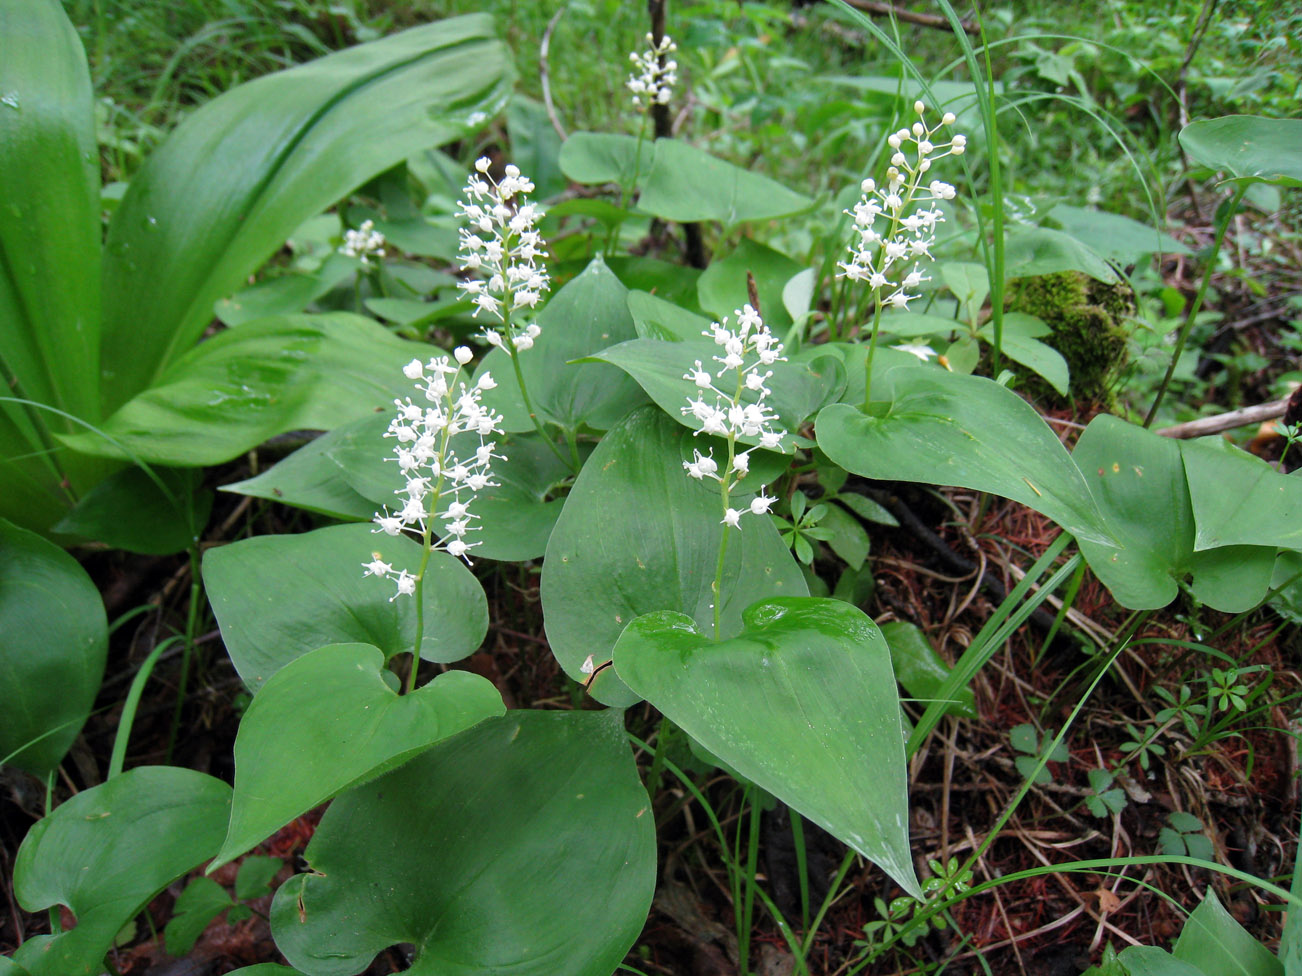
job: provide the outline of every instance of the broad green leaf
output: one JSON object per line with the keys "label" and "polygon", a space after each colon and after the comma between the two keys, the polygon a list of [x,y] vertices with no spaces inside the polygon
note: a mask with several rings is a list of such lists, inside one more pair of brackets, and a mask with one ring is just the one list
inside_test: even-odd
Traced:
{"label": "broad green leaf", "polygon": [[630,291],[628,295],[628,306],[639,338],[675,341],[699,339],[711,324],[710,319],[687,310],[654,294],[641,291]]}
{"label": "broad green leaf", "polygon": [[[54,0],[4,0],[0,5],[0,36],[5,39],[4,57],[0,59],[0,185],[5,189],[0,213],[0,299],[0,361],[6,375],[6,390],[93,421],[99,416],[100,236],[99,168],[90,78],[81,42],[59,3]],[[36,421],[60,431],[73,429],[53,414],[42,413]]]}
{"label": "broad green leaf", "polygon": [[989,278],[985,265],[968,262],[946,261],[938,265],[937,271],[941,279],[959,302],[963,317],[970,321],[976,321],[990,289]]}
{"label": "broad green leaf", "polygon": [[123,773],[105,783],[80,792],[32,827],[19,849],[14,868],[14,895],[26,911],[37,912],[62,904],[77,917],[77,926],[56,936],[35,936],[24,943],[13,957],[34,976],[95,976],[102,971],[101,962],[121,928],[167,885],[211,856],[221,843],[229,813],[230,787],[211,776],[179,767],[140,767]]}
{"label": "broad green leaf", "polygon": [[357,262],[340,254],[332,254],[320,268],[309,274],[292,273],[262,281],[217,302],[214,310],[215,314],[225,325],[233,327],[268,316],[296,314],[304,311],[308,305],[352,277],[357,272]]}
{"label": "broad green leaf", "polygon": [[[1061,353],[1050,345],[1039,341],[1038,336],[1050,334],[1052,330],[1041,319],[1022,313],[1005,313],[1000,349],[1007,357],[1028,368],[1042,377],[1061,395],[1067,397],[1069,389],[1069,367]],[[982,338],[993,345],[994,339],[993,324],[986,324],[977,333]]]}
{"label": "broad green leaf", "polygon": [[736,311],[749,303],[747,273],[754,274],[760,304],[759,309],[768,327],[776,333],[792,324],[792,319],[782,300],[784,288],[789,281],[804,270],[802,265],[778,251],[746,238],[727,257],[711,263],[698,280],[697,289],[701,307],[721,321],[725,317],[735,321]]}
{"label": "broad green leaf", "polygon": [[277,964],[265,963],[238,969],[231,972],[228,976],[305,976],[299,970]]}
{"label": "broad green leaf", "polygon": [[202,473],[189,469],[154,468],[153,473],[165,486],[168,494],[139,467],[130,467],[111,475],[88,492],[52,530],[58,533],[86,538],[135,553],[166,555],[182,551],[197,544],[211,512],[213,493],[202,487]]}
{"label": "broad green leaf", "polygon": [[1284,967],[1277,958],[1246,931],[1221,904],[1214,891],[1209,886],[1204,899],[1188,917],[1173,950],[1174,958],[1196,966],[1206,973],[1218,976],[1284,976]]}
{"label": "broad green leaf", "polygon": [[172,918],[165,927],[165,942],[167,953],[175,957],[183,957],[189,953],[210,922],[234,904],[227,890],[209,878],[201,876],[191,880],[177,898],[174,906]]}
{"label": "broad green leaf", "polygon": [[914,338],[928,336],[948,336],[958,330],[962,330],[967,327],[959,321],[941,316],[915,312],[901,311],[888,311],[882,315],[879,325],[880,332],[903,338]]}
{"label": "broad green leaf", "polygon": [[669,220],[681,222],[714,220],[728,227],[743,222],[785,217],[808,210],[815,203],[812,199],[789,189],[776,181],[725,161],[687,143],[672,139],[657,139],[650,171],[644,182],[637,206],[644,212]]}
{"label": "broad green leaf", "polygon": [[507,104],[506,122],[512,162],[528,175],[535,185],[534,199],[546,200],[564,191],[568,183],[558,164],[558,155],[562,146],[561,137],[553,126],[544,104],[516,92]]}
{"label": "broad green leaf", "polygon": [[235,898],[242,900],[249,900],[259,898],[271,893],[270,887],[276,875],[285,865],[281,858],[258,855],[253,855],[244,859],[239,867],[235,884]]}
{"label": "broad green leaf", "polygon": [[[916,625],[903,621],[892,621],[881,626],[881,631],[889,647],[896,678],[909,694],[924,704],[936,698],[952,670],[940,657],[924,633]],[[974,694],[970,687],[964,687],[946,709],[948,714],[969,718],[977,718]]]}
{"label": "broad green leaf", "polygon": [[[542,331],[533,348],[520,354],[520,365],[531,402],[542,417],[572,429],[582,425],[605,431],[645,399],[635,383],[604,363],[574,362],[637,334],[627,306],[627,289],[598,256],[578,275],[553,296],[537,319]],[[498,388],[484,393],[483,402],[505,416],[504,430],[515,432],[533,430],[508,354],[497,348],[485,358],[476,374],[490,372]]]}
{"label": "broad green leaf", "polygon": [[[0,64],[0,236],[0,358],[3,396],[29,399],[93,423],[100,418],[100,212],[98,158],[90,79],[81,42],[57,0],[3,0],[0,4],[0,36],[5,42]],[[3,402],[0,411],[0,516],[43,532],[66,511],[69,495],[89,488],[113,467],[59,450],[53,435],[82,429],[74,421],[37,406]]]}
{"label": "broad green leaf", "polygon": [[400,370],[408,361],[438,352],[430,347],[398,339],[374,321],[346,313],[273,317],[225,331],[177,359],[151,388],[132,399],[103,424],[105,435],[84,433],[62,438],[75,449],[111,457],[127,457],[128,451],[147,462],[183,466],[211,465],[225,462],[274,435],[296,429],[329,429],[373,412],[378,407],[390,408],[393,396],[410,393],[412,386]]}
{"label": "broad green leaf", "polygon": [[782,288],[782,306],[795,322],[810,313],[814,301],[817,282],[817,275],[815,269],[807,268],[790,277]]}
{"label": "broad green leaf", "polygon": [[[1287,909],[1280,940],[1279,957],[1284,969],[1284,976],[1302,976],[1302,911],[1291,904]],[[1296,853],[1290,891],[1295,898],[1302,897],[1302,872],[1299,868]]]}
{"label": "broad green leaf", "polygon": [[617,133],[597,133],[580,131],[571,134],[560,147],[559,164],[565,176],[574,182],[587,185],[613,183],[626,187],[630,186],[636,177],[641,181],[649,173],[655,146],[650,140],[639,141],[636,137]]}
{"label": "broad green leaf", "polygon": [[7,957],[0,956],[0,976],[31,976],[28,970]]}
{"label": "broad green leaf", "polygon": [[1109,536],[1083,477],[1056,436],[1034,410],[1016,394],[986,378],[951,374],[934,369],[897,369],[890,372],[895,394],[882,416],[870,416],[848,404],[834,404],[819,412],[816,427],[819,448],[833,461],[851,472],[872,478],[958,486],[1008,497],[1043,513],[1080,538],[1106,543]]}
{"label": "broad green leaf", "polygon": [[[411,539],[374,532],[368,523],[328,527],[296,535],[256,536],[207,552],[203,564],[204,583],[234,667],[248,686],[257,691],[282,666],[326,644],[361,643],[378,646],[387,658],[412,650],[416,632],[415,598],[389,599],[396,595],[393,582],[362,574],[373,553],[392,565],[414,573],[420,567],[421,547]],[[451,662],[466,656],[480,646],[487,629],[487,606],[482,587],[462,562],[443,552],[433,552],[424,572],[424,619],[420,656],[428,661]]]}
{"label": "broad green leaf", "polygon": [[1124,965],[1129,976],[1210,976],[1195,965],[1177,959],[1165,950],[1158,947],[1144,946],[1130,946],[1120,952],[1118,957]]}
{"label": "broad green leaf", "polygon": [[[317,437],[264,472],[246,480],[222,486],[221,490],[274,501],[315,512],[344,521],[368,521],[377,511],[376,503],[353,489],[343,475],[340,466],[328,456],[331,447],[356,426],[374,427],[378,418],[367,417]],[[384,422],[380,430],[387,429],[388,417],[380,414]]]}
{"label": "broad green leaf", "polygon": [[505,101],[512,73],[506,48],[494,37],[491,18],[473,15],[424,25],[241,85],[193,111],[138,172],[112,219],[105,248],[103,365],[105,413],[114,410],[161,378],[208,326],[215,302],[240,286],[307,218],[326,209],[352,189],[422,149],[453,140],[470,131],[469,118],[476,113],[494,114]]}
{"label": "broad green leaf", "polygon": [[[617,366],[631,376],[667,414],[693,430],[700,429],[700,422],[694,415],[681,412],[690,399],[695,399],[702,393],[685,374],[698,361],[713,367],[712,358],[722,351],[711,339],[698,338],[674,342],[651,339],[636,339],[608,348],[591,357]],[[767,382],[773,394],[764,401],[778,416],[781,425],[788,433],[798,430],[802,422],[838,391],[844,380],[844,373],[836,356],[821,355],[811,361],[778,361],[771,366],[773,377]],[[759,444],[759,436],[738,438],[750,444]],[[784,448],[790,450],[790,438],[784,440]],[[742,396],[754,397],[747,391]]]}
{"label": "broad green leaf", "polygon": [[1132,264],[1144,256],[1156,253],[1173,254],[1191,254],[1188,247],[1170,236],[1128,217],[1104,211],[1086,209],[1058,203],[1048,214],[1058,223],[1063,231],[1080,241],[1107,260],[1123,265]]}
{"label": "broad green leaf", "polygon": [[764,600],[746,608],[740,633],[719,642],[705,636],[692,616],[669,610],[642,615],[628,625],[614,648],[615,670],[628,685],[724,762],[880,866],[910,894],[921,895],[909,852],[906,767],[899,707],[889,649],[879,629],[861,610],[837,600],[804,597]]}
{"label": "broad green leaf", "polygon": [[12,764],[42,779],[55,769],[79,733],[92,708],[103,677],[107,651],[107,618],[97,587],[79,563],[59,547],[0,518],[0,696],[4,716],[0,724],[0,764]]}
{"label": "broad green leaf", "polygon": [[489,972],[528,976],[610,976],[644,926],[655,884],[654,819],[625,737],[621,712],[511,712],[438,744],[393,773],[333,801],[304,856],[314,872],[295,876],[278,891],[271,911],[273,936],[287,960],[315,976],[343,976],[360,972],[386,946],[407,942],[416,948],[410,976],[477,976]]}
{"label": "broad green leaf", "polygon": [[700,270],[656,258],[636,256],[616,256],[607,261],[609,267],[627,288],[652,293],[689,311],[704,314],[697,301],[697,284],[701,274]]}
{"label": "broad green leaf", "polygon": [[[607,661],[622,630],[635,616],[666,608],[689,614],[704,627],[713,627],[713,583],[722,533],[720,497],[716,486],[692,480],[682,468],[700,442],[655,408],[645,408],[635,412],[604,437],[580,472],[548,543],[540,584],[547,636],[553,653],[572,680],[584,681],[583,663],[590,655],[597,666]],[[721,622],[723,636],[735,634],[741,625],[741,609],[764,597],[807,594],[803,576],[769,519],[747,515],[740,530],[732,530],[726,554]],[[608,704],[627,705],[638,700],[607,668],[592,684],[593,697]],[[740,508],[749,498],[733,494],[732,505]]]}
{"label": "broad green leaf", "polygon": [[341,793],[392,770],[436,742],[505,711],[500,693],[484,678],[466,671],[448,671],[407,695],[399,695],[383,677],[384,655],[375,647],[363,644],[334,644],[311,651],[282,668],[259,689],[241,721],[235,743],[235,784],[230,823],[225,842],[208,872],[236,858],[297,817]]}
{"label": "broad green leaf", "polygon": [[1302,549],[1302,480],[1276,471],[1263,461],[1213,438],[1182,442],[1181,447],[1196,526],[1195,548],[1201,550],[1233,545],[1265,546]]}
{"label": "broad green leaf", "polygon": [[1099,414],[1079,438],[1073,456],[1098,504],[1113,541],[1107,545],[1080,538],[1080,549],[1093,571],[1121,605],[1133,609],[1157,609],[1167,605],[1178,595],[1177,581],[1192,575],[1192,589],[1199,600],[1220,611],[1237,613],[1258,605],[1268,589],[1277,551],[1272,547],[1236,546],[1201,552],[1194,552],[1194,520],[1179,443],[1113,417]]}
{"label": "broad green leaf", "polygon": [[1193,122],[1179,132],[1180,144],[1193,160],[1210,168],[1226,172],[1234,182],[1262,182],[1289,187],[1302,187],[1302,119],[1276,119],[1242,115],[1233,115],[1215,119]]}
{"label": "broad green leaf", "polygon": [[1027,277],[1071,270],[1079,271],[1104,283],[1113,284],[1120,280],[1113,268],[1095,251],[1071,235],[1052,229],[1040,227],[1016,229],[1008,234],[1005,256],[1005,268],[1009,277]]}

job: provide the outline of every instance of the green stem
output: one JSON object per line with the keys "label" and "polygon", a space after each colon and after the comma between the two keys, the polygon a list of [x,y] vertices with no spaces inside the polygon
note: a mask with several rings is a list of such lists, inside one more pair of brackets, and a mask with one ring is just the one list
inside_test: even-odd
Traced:
{"label": "green stem", "polygon": [[[725,520],[722,524],[722,535],[717,559],[715,576],[711,587],[713,598],[713,623],[715,640],[719,640],[721,633],[720,619],[721,615],[721,589],[730,527]],[[728,457],[721,483],[722,514],[726,517],[729,505],[733,464],[735,456],[735,434],[730,434],[728,440]],[[735,399],[740,397],[741,382],[739,379],[738,392]]]}
{"label": "green stem", "polygon": [[873,318],[870,329],[870,339],[865,364],[865,390],[863,406],[863,410],[866,414],[869,409],[872,379],[872,368],[879,331],[880,320],[882,311],[882,306],[879,290],[876,294],[876,300]]}
{"label": "green stem", "polygon": [[200,594],[200,555],[196,541],[188,550],[191,580],[190,597],[182,654],[181,670],[178,685],[176,700],[169,732],[165,764],[171,763],[186,694],[196,631]]}
{"label": "green stem", "polygon": [[159,643],[142,663],[130,686],[118,723],[106,779],[111,779],[121,773],[124,767],[128,742],[144,687],[162,653],[181,637],[174,636]]}
{"label": "green stem", "polygon": [[[534,427],[542,440],[563,464],[570,465],[572,460],[566,458],[554,441],[548,436],[533,406],[528,394],[519,359],[519,352],[513,345],[508,329],[505,341],[524,404]],[[578,468],[576,464],[573,469],[577,474]]]}
{"label": "green stem", "polygon": [[1151,426],[1177,367],[1187,339],[1205,297],[1228,226],[1250,184],[1244,183],[1237,187],[1234,195],[1226,206],[1217,227],[1215,239],[1210,253],[1207,257],[1203,276],[1198,291],[1182,325],[1171,360],[1153,403],[1143,424],[1145,428]]}

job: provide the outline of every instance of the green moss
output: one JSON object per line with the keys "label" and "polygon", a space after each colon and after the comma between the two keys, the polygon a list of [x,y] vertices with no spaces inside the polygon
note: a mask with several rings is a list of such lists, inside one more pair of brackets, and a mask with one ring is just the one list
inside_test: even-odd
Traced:
{"label": "green moss", "polygon": [[[1126,365],[1128,329],[1124,321],[1135,314],[1133,291],[1125,284],[1108,285],[1081,273],[1067,271],[1013,281],[1009,291],[1008,310],[1034,315],[1042,320],[1054,331],[1042,340],[1057,349],[1067,361],[1070,371],[1070,396],[1078,403],[1111,406],[1113,386],[1119,371]],[[1046,384],[1035,383],[1035,393],[1061,400]]]}

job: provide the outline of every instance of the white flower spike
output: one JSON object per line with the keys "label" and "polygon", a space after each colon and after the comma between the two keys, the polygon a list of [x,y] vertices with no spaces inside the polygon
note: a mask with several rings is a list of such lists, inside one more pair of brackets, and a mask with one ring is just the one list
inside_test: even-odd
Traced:
{"label": "white flower spike", "polygon": [[[395,399],[396,413],[385,436],[395,438],[394,454],[405,485],[394,492],[401,500],[396,509],[375,514],[376,531],[395,536],[408,532],[419,535],[424,546],[468,560],[468,552],[476,543],[466,541],[467,534],[479,528],[472,522],[479,517],[468,510],[475,494],[492,485],[491,462],[495,456],[490,438],[499,434],[502,418],[480,403],[481,392],[495,385],[487,373],[472,386],[460,380],[462,368],[470,362],[471,351],[459,346],[451,357],[433,357],[425,364],[416,359],[404,366],[403,373],[415,382],[419,402]],[[363,564],[365,575],[381,576],[395,582],[397,591],[390,601],[416,592],[418,577],[384,562],[379,553],[372,553],[372,561]],[[454,444],[454,438],[462,434],[472,435],[469,444]],[[445,511],[437,514],[445,501]]]}
{"label": "white flower spike", "polygon": [[701,333],[719,345],[723,354],[711,358],[720,368],[712,374],[698,359],[682,378],[692,381],[699,395],[689,398],[681,413],[694,417],[701,425],[699,432],[727,438],[729,455],[722,469],[711,453],[694,450],[693,460],[682,464],[688,475],[696,480],[714,479],[721,487],[725,526],[740,528],[740,517],[747,512],[763,515],[774,500],[761,494],[743,511],[729,507],[729,496],[735,482],[749,473],[750,449],[737,451],[738,438],[757,438],[764,449],[780,450],[785,433],[778,425],[779,417],[764,403],[771,391],[765,384],[774,374],[764,367],[785,359],[781,343],[772,335],[754,308],[748,304],[735,312],[736,326],[730,330],[727,318]]}
{"label": "white flower spike", "polygon": [[363,268],[371,268],[371,257],[384,257],[386,253],[384,249],[385,239],[382,233],[375,230],[373,221],[368,219],[361,224],[359,228],[345,231],[343,244],[339,249],[340,253],[352,258],[359,259]]}
{"label": "white flower spike", "polygon": [[641,110],[656,104],[666,104],[671,100],[673,87],[677,84],[677,62],[667,56],[677,50],[677,46],[668,35],[663,36],[658,46],[649,32],[645,37],[649,48],[644,52],[630,52],[629,59],[635,70],[629,76],[625,86],[631,92],[634,106]]}
{"label": "white flower spike", "polygon": [[535,226],[544,213],[525,198],[536,186],[514,165],[505,165],[500,182],[491,177],[491,161],[484,156],[476,161],[475,168],[464,189],[466,199],[458,203],[467,225],[459,231],[462,270],[478,273],[482,278],[469,278],[458,285],[475,305],[475,318],[483,311],[500,322],[502,329],[487,328],[481,336],[490,345],[521,350],[530,348],[540,332],[537,325],[512,321],[512,311],[535,308],[550,287],[550,278],[538,259],[545,251],[545,244]]}
{"label": "white flower spike", "polygon": [[850,259],[839,263],[839,276],[866,283],[880,293],[893,286],[893,290],[879,300],[887,306],[903,309],[918,296],[916,289],[931,278],[923,273],[922,260],[932,261],[930,249],[935,243],[935,226],[944,220],[942,210],[929,204],[955,199],[956,191],[953,185],[934,179],[924,183],[924,177],[937,159],[964,154],[966,138],[957,134],[947,141],[937,141],[936,133],[954,122],[954,113],[945,113],[937,126],[927,127],[922,120],[927,108],[920,100],[913,107],[921,120],[888,136],[887,142],[893,151],[885,186],[867,178],[861,183],[861,200],[845,213],[854,218],[854,238],[849,248]]}

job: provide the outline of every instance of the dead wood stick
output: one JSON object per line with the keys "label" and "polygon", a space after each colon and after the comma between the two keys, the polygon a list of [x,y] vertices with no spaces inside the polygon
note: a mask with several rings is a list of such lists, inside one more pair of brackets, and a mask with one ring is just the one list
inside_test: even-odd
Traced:
{"label": "dead wood stick", "polygon": [[[846,0],[850,5],[873,16],[892,16],[902,21],[932,28],[949,29],[949,22],[941,15],[921,13],[901,9],[890,4],[876,0]],[[965,32],[972,35],[979,35],[979,27],[963,20],[962,27]]]}
{"label": "dead wood stick", "polygon": [[1159,435],[1179,439],[1187,439],[1219,433],[1263,422],[1281,417],[1285,414],[1289,399],[1285,398],[1279,400],[1244,408],[1167,427],[1156,431]]}

